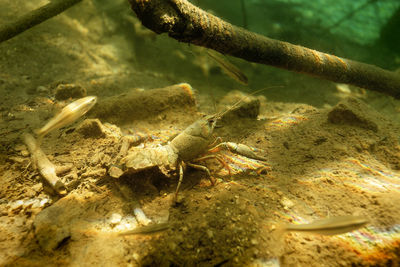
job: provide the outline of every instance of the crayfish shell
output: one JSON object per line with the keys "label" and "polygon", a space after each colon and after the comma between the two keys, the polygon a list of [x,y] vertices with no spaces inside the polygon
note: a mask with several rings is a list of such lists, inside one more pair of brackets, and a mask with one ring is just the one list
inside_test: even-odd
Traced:
{"label": "crayfish shell", "polygon": [[139,172],[151,168],[158,167],[163,174],[170,176],[171,172],[175,172],[178,160],[178,154],[174,153],[170,146],[166,145],[167,146],[147,147],[143,148],[137,147],[133,147],[128,151],[128,155],[121,160],[121,164],[123,165],[126,172],[133,173]]}

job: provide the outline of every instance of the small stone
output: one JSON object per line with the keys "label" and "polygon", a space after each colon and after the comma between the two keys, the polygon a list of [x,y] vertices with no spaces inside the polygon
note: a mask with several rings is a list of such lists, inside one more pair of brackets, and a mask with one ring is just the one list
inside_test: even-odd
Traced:
{"label": "small stone", "polygon": [[45,94],[49,93],[49,89],[47,87],[43,86],[39,86],[36,88],[36,92],[40,94]]}
{"label": "small stone", "polygon": [[114,226],[120,223],[121,222],[122,216],[121,215],[117,213],[113,213],[110,218],[109,223],[113,226]]}
{"label": "small stone", "polygon": [[6,206],[5,204],[0,204],[0,216],[6,216],[8,215],[7,211]]}
{"label": "small stone", "polygon": [[36,192],[39,192],[43,190],[43,186],[42,183],[38,183],[34,185],[30,188]]}
{"label": "small stone", "polygon": [[212,239],[214,236],[214,234],[212,230],[210,229],[209,229],[206,231],[208,238]]}
{"label": "small stone", "polygon": [[342,125],[344,124],[358,127],[377,132],[379,128],[378,126],[379,120],[382,120],[381,116],[377,112],[371,108],[364,102],[356,98],[351,97],[341,101],[334,107],[329,111],[328,116],[328,120],[330,123]]}
{"label": "small stone", "polygon": [[20,152],[18,151],[26,150],[26,146],[22,144],[17,144],[14,148],[14,150]]}
{"label": "small stone", "polygon": [[334,143],[336,144],[333,144],[332,149],[340,153],[343,153],[344,154],[348,152],[348,149],[346,145],[338,143]]}
{"label": "small stone", "polygon": [[36,199],[34,203],[32,205],[32,209],[37,209],[41,207],[40,205],[40,201]]}
{"label": "small stone", "polygon": [[130,230],[136,228],[138,225],[137,221],[134,216],[129,215],[122,219],[120,225],[124,226],[126,230]]}
{"label": "small stone", "polygon": [[282,206],[287,209],[289,208],[289,209],[293,207],[295,204],[289,199],[285,197],[283,197],[281,201]]}
{"label": "small stone", "polygon": [[8,158],[10,161],[24,165],[28,164],[29,161],[30,160],[22,157],[12,156]]}
{"label": "small stone", "polygon": [[337,85],[336,83],[336,89],[340,92],[347,94],[351,94],[352,93],[350,88],[348,84],[342,84],[338,83]]}
{"label": "small stone", "polygon": [[135,261],[139,262],[140,258],[141,258],[139,254],[135,252],[133,254],[132,252],[132,257]]}
{"label": "small stone", "polygon": [[23,208],[26,209],[31,208],[35,202],[37,200],[33,199],[30,199],[26,201],[23,203]]}
{"label": "small stone", "polygon": [[205,197],[206,200],[210,200],[212,196],[210,195],[212,194],[206,194]]}
{"label": "small stone", "polygon": [[81,134],[86,138],[102,138],[106,137],[106,135],[104,127],[100,121],[99,119],[86,119],[80,124],[76,130],[77,132]]}
{"label": "small stone", "polygon": [[134,211],[134,213],[138,222],[143,225],[148,225],[151,221],[151,220],[147,218],[142,209],[138,208],[135,208]]}
{"label": "small stone", "polygon": [[73,84],[60,84],[56,87],[55,92],[55,98],[58,100],[65,100],[71,98],[80,98],[85,97],[87,93],[85,88],[79,85]]}
{"label": "small stone", "polygon": [[118,167],[115,166],[111,166],[108,171],[108,173],[111,177],[116,178],[118,178],[124,174],[123,170]]}
{"label": "small stone", "polygon": [[10,209],[13,213],[14,212],[21,210],[23,206],[24,202],[23,200],[18,200],[10,204]]}
{"label": "small stone", "polygon": [[29,198],[33,198],[36,194],[36,190],[35,192],[32,188],[27,187],[29,188],[26,188],[25,196]]}
{"label": "small stone", "polygon": [[259,250],[255,248],[253,251],[253,256],[256,257],[259,255]]}
{"label": "small stone", "polygon": [[42,199],[40,202],[40,207],[43,207],[50,202],[49,199],[45,198],[47,199]]}
{"label": "small stone", "polygon": [[27,157],[31,154],[26,150],[22,150],[21,152],[20,150],[20,155],[24,157]]}
{"label": "small stone", "polygon": [[254,239],[251,239],[250,243],[253,245],[258,245],[258,241],[257,240],[253,238]]}

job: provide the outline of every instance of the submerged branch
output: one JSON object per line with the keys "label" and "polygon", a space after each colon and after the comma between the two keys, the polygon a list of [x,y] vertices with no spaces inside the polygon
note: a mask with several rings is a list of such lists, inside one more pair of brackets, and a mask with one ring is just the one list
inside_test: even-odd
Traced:
{"label": "submerged branch", "polygon": [[129,0],[132,8],[144,25],[158,34],[167,33],[171,37],[179,41],[193,44],[213,49],[221,53],[241,58],[251,62],[261,63],[297,72],[304,73],[340,83],[346,83],[387,94],[400,99],[400,75],[383,69],[376,66],[338,57],[300,46],[277,40],[271,39],[232,25],[204,11],[185,0]]}
{"label": "submerged branch", "polygon": [[7,40],[12,38],[17,35],[57,15],[79,2],[83,0],[53,0],[47,4],[24,15],[18,18],[16,21],[0,26],[0,43]]}
{"label": "submerged branch", "polygon": [[59,195],[64,195],[67,193],[64,185],[58,177],[56,173],[56,167],[50,161],[46,156],[39,146],[39,145],[33,136],[27,133],[23,134],[23,140],[27,147],[31,155],[31,160],[33,165],[37,168],[39,172],[42,176],[51,186]]}

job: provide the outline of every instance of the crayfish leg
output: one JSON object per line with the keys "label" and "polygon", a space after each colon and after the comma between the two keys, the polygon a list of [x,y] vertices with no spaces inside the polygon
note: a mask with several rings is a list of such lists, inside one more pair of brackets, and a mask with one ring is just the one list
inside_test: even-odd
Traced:
{"label": "crayfish leg", "polygon": [[229,175],[229,177],[232,177],[231,169],[227,163],[223,158],[223,157],[216,155],[206,155],[208,156],[204,156],[193,160],[197,162],[206,160],[211,159],[215,159],[219,161],[219,162],[222,166],[224,168],[228,171]]}
{"label": "crayfish leg", "polygon": [[208,178],[212,184],[213,185],[215,185],[215,182],[211,175],[211,174],[208,168],[204,166],[196,164],[191,163],[187,163],[187,165],[193,168],[203,171],[207,173]]}
{"label": "crayfish leg", "polygon": [[179,163],[179,178],[177,187],[175,192],[174,201],[175,203],[177,200],[178,194],[181,184],[183,180],[184,171],[183,164],[184,163]]}

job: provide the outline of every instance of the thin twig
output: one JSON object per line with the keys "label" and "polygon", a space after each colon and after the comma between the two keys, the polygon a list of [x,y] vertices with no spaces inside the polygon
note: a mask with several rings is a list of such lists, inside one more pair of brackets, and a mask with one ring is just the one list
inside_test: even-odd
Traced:
{"label": "thin twig", "polygon": [[45,21],[61,13],[82,0],[53,0],[47,4],[24,15],[18,18],[16,21],[0,26],[0,43],[7,40],[12,38],[17,35]]}

